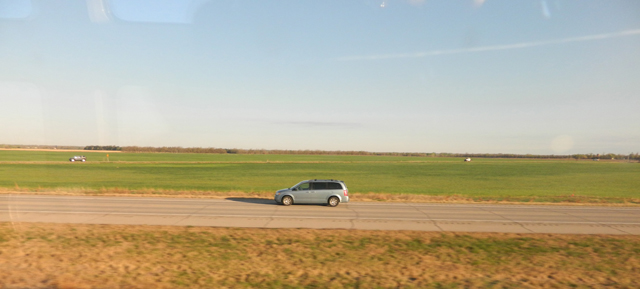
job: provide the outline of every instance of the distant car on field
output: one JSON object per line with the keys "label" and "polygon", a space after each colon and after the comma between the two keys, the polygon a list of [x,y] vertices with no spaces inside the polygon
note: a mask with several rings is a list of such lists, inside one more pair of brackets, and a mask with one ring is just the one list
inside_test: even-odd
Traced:
{"label": "distant car on field", "polygon": [[468,162],[472,161],[471,160],[471,158],[467,158],[463,161]]}
{"label": "distant car on field", "polygon": [[274,198],[275,202],[287,206],[294,204],[326,204],[331,207],[335,207],[342,202],[346,203],[349,201],[348,190],[343,181],[337,180],[321,180],[316,179],[312,180],[306,180],[299,183],[290,188],[279,190],[276,193]]}
{"label": "distant car on field", "polygon": [[80,161],[84,162],[86,161],[86,157],[84,156],[75,156],[69,159],[70,162]]}

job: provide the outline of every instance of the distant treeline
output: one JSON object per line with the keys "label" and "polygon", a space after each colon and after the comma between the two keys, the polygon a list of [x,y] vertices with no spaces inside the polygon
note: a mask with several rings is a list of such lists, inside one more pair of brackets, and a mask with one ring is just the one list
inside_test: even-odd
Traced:
{"label": "distant treeline", "polygon": [[0,144],[0,148],[11,149],[51,149],[72,150],[77,150],[82,149],[82,146],[74,146],[52,145],[18,145],[4,144]]}
{"label": "distant treeline", "polygon": [[544,155],[522,154],[501,154],[479,153],[413,153],[391,152],[344,151],[305,150],[275,150],[253,149],[237,149],[209,148],[193,147],[189,148],[177,147],[148,147],[126,146],[121,148],[117,147],[123,152],[145,152],[168,153],[199,153],[222,154],[260,154],[303,155],[348,155],[371,156],[395,156],[418,157],[459,157],[502,158],[523,158],[546,159],[626,159],[631,157],[631,159],[640,160],[640,153],[633,153],[629,155],[615,154],[585,154],[563,155]]}
{"label": "distant treeline", "polygon": [[91,146],[86,146],[85,145],[84,150],[104,150],[117,151],[121,151],[122,149],[122,147],[116,146],[101,146],[93,145]]}
{"label": "distant treeline", "polygon": [[627,155],[610,153],[604,154],[595,154],[591,153],[587,154],[559,155],[552,155],[514,154],[449,154],[445,153],[443,154],[437,154],[440,156],[444,156],[449,155],[453,157],[458,157],[463,156],[470,157],[493,158],[521,158],[554,159],[629,159],[640,160],[640,153],[632,153]]}

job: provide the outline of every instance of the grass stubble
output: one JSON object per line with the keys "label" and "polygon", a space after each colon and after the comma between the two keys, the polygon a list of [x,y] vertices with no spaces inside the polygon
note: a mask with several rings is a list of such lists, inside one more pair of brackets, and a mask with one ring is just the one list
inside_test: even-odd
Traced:
{"label": "grass stubble", "polygon": [[600,287],[617,288],[640,288],[640,236],[524,234],[486,233],[441,233],[437,232],[226,228],[195,227],[53,224],[37,223],[0,223],[0,287],[7,288],[275,288],[588,288]]}

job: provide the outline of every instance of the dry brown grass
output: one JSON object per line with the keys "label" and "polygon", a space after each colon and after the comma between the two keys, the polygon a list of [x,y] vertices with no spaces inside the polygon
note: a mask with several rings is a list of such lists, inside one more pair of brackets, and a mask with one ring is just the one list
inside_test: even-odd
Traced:
{"label": "dry brown grass", "polygon": [[619,288],[640,288],[640,236],[537,235],[470,233],[466,234],[400,231],[367,231],[288,229],[244,229],[192,227],[2,223],[0,227],[0,288],[243,288],[247,287],[330,288],[356,287],[407,288],[516,288],[602,287]]}

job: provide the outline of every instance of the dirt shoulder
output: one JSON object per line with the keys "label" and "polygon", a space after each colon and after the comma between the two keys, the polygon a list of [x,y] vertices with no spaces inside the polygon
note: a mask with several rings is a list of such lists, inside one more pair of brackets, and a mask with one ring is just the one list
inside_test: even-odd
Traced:
{"label": "dirt shoulder", "polygon": [[305,229],[246,229],[191,227],[10,223],[0,223],[0,288],[245,288],[250,287],[273,288],[341,288],[348,287],[375,288],[553,288],[578,287],[639,288],[640,282],[636,277],[640,271],[640,236],[591,236],[536,234],[466,233],[446,233],[402,231],[311,230]]}

